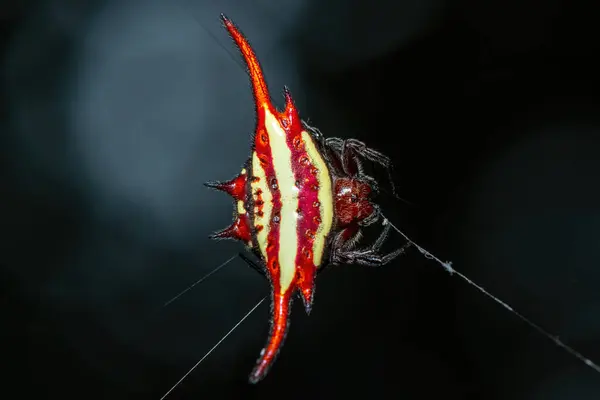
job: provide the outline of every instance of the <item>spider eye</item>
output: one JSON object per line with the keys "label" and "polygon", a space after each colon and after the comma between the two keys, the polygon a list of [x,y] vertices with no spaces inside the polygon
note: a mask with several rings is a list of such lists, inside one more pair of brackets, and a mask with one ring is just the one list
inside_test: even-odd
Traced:
{"label": "spider eye", "polygon": [[354,194],[351,194],[351,201],[352,203],[356,203],[358,202],[358,198],[356,194],[352,193]]}

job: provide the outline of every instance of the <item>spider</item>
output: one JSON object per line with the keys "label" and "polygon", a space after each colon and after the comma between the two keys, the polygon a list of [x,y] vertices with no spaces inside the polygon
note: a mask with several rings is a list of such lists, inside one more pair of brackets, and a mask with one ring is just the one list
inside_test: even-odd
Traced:
{"label": "spider", "polygon": [[244,242],[248,249],[261,261],[257,263],[241,253],[241,257],[253,268],[270,281],[271,291],[271,316],[269,337],[249,377],[249,383],[257,383],[265,377],[281,349],[288,329],[290,310],[294,295],[297,291],[307,313],[311,312],[315,288],[315,278],[327,265],[358,264],[369,266],[382,266],[403,253],[407,245],[383,256],[379,251],[390,232],[390,225],[386,224],[376,241],[368,247],[357,248],[362,229],[378,221],[381,216],[379,206],[373,202],[373,196],[379,192],[377,181],[365,173],[362,162],[366,160],[380,165],[389,171],[391,167],[389,158],[355,139],[325,138],[320,131],[301,120],[288,89],[284,88],[285,108],[281,113],[272,103],[259,61],[244,35],[226,16],[220,15],[223,23],[245,60],[252,86],[257,121],[251,155],[237,177],[225,182],[206,182],[206,186],[229,193],[235,200],[234,222],[228,227],[210,236],[214,239],[236,239]]}

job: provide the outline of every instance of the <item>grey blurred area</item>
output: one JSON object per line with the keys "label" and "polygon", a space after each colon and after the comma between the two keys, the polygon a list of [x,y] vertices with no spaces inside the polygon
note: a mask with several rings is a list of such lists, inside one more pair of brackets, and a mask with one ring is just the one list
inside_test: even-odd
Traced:
{"label": "grey blurred area", "polygon": [[[365,2],[269,1],[103,1],[32,0],[2,5],[2,136],[0,216],[4,235],[0,249],[3,354],[11,367],[4,384],[20,396],[132,399],[160,398],[269,291],[268,283],[237,258],[165,307],[169,300],[242,250],[241,243],[209,241],[208,234],[230,223],[234,205],[226,195],[205,189],[202,182],[232,178],[247,158],[255,119],[251,92],[241,59],[218,19],[223,11],[247,34],[262,63],[275,102],[282,105],[282,86],[288,85],[303,117],[327,136],[356,137],[391,156],[400,193],[411,204],[380,198],[384,213],[409,236],[588,357],[600,362],[600,241],[600,189],[600,130],[597,25],[592,17],[599,7],[574,1],[526,2],[417,0]],[[465,283],[414,251],[383,269],[337,266],[318,279],[314,310],[308,318],[300,306],[294,308],[290,332],[280,357],[264,383],[250,387],[245,380],[268,333],[268,306],[259,307],[168,398],[321,398],[351,394],[377,398],[536,399],[594,399],[600,397],[600,376]],[[389,247],[402,245],[402,238],[395,234]],[[386,174],[372,171],[383,183]]]}

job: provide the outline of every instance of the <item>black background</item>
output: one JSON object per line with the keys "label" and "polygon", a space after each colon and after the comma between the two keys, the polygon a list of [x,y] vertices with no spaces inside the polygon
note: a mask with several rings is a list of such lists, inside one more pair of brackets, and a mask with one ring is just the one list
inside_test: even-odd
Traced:
{"label": "black background", "polygon": [[[233,45],[219,25],[218,12],[225,12],[248,36],[262,61],[274,98],[281,103],[280,88],[288,82],[302,114],[327,136],[356,137],[393,158],[399,192],[410,204],[382,197],[383,212],[414,240],[433,253],[590,358],[600,361],[600,234],[600,208],[599,29],[597,3],[580,1],[460,1],[440,2],[374,2],[371,7],[342,1],[286,3],[228,1],[221,4],[180,1],[177,17],[198,28],[186,39],[198,43],[179,50],[196,58],[198,71],[146,75],[139,69],[127,101],[117,107],[122,121],[150,118],[150,129],[140,129],[128,155],[115,152],[117,175],[128,175],[127,166],[152,165],[140,170],[152,189],[135,198],[136,186],[115,194],[90,174],[72,138],[77,126],[69,122],[82,98],[72,95],[73,82],[86,72],[78,58],[100,15],[111,12],[107,29],[119,31],[118,2],[22,1],[2,5],[3,95],[1,223],[3,388],[17,398],[29,396],[99,399],[159,398],[268,291],[267,283],[237,259],[164,309],[161,304],[243,248],[236,243],[210,242],[206,235],[230,222],[230,199],[201,187],[203,180],[232,178],[245,159],[253,122],[250,92]],[[280,357],[266,379],[255,387],[245,381],[267,334],[268,307],[263,304],[171,394],[170,398],[321,398],[351,395],[376,398],[537,399],[599,399],[600,376],[472,287],[414,251],[382,269],[339,266],[318,279],[314,310],[308,318],[296,301],[290,332]],[[179,111],[167,94],[151,111],[142,104],[159,95],[146,88],[188,86],[186,79],[210,80],[213,88],[197,95],[214,105],[202,128],[182,128],[169,116]],[[150,161],[142,159],[142,143],[159,131],[166,155],[177,160],[178,128],[193,138],[193,158],[176,178],[182,193],[160,192],[162,203],[154,209],[155,181],[164,181],[160,146]],[[193,120],[207,103],[189,102],[179,118]],[[127,13],[143,16],[147,2],[136,2]],[[288,24],[285,33],[270,41],[270,28]],[[166,69],[181,62],[166,55]],[[118,47],[119,36],[107,44],[108,52]],[[157,60],[150,58],[139,65],[155,68]],[[90,103],[95,113],[110,103]],[[109,124],[95,132],[112,135]],[[401,236],[395,235],[390,246],[402,244]],[[152,32],[153,19],[148,18],[146,32]]]}

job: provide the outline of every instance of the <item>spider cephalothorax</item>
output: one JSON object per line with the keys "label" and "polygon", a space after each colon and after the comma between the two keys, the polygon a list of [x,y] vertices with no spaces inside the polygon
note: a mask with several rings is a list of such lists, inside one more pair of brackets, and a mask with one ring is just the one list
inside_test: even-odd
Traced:
{"label": "spider cephalothorax", "polygon": [[382,257],[378,252],[391,227],[387,224],[374,245],[364,249],[355,249],[363,227],[371,224],[379,218],[379,208],[371,201],[371,195],[377,192],[377,185],[374,179],[364,174],[361,163],[361,158],[390,167],[389,159],[355,139],[324,138],[322,134],[302,121],[294,104],[290,92],[284,89],[285,109],[281,112],[272,104],[258,59],[246,39],[230,20],[221,16],[226,28],[240,50],[248,67],[255,102],[257,122],[253,142],[252,154],[237,177],[227,182],[208,182],[208,186],[227,192],[236,200],[234,221],[231,226],[214,234],[212,238],[231,238],[243,241],[260,261],[259,265],[244,257],[249,264],[269,279],[271,286],[272,308],[271,331],[267,343],[250,376],[250,382],[255,383],[264,378],[283,344],[289,323],[289,314],[294,292],[298,291],[308,314],[312,308],[316,274],[328,264],[354,263],[373,266],[383,265],[401,253],[403,248]]}

